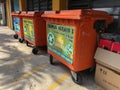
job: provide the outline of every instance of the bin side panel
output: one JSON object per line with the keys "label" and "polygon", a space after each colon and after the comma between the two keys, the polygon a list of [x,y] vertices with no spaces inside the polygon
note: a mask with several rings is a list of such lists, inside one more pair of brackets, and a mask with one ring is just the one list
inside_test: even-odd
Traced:
{"label": "bin side panel", "polygon": [[39,18],[36,18],[34,23],[36,24],[34,24],[35,28],[34,32],[35,36],[35,39],[36,43],[35,41],[36,46],[45,46],[47,42],[46,37],[46,23],[41,17],[37,17]]}
{"label": "bin side panel", "polygon": [[18,13],[14,12],[12,13],[13,21],[13,25],[15,33],[21,38],[24,38],[23,27],[22,18],[24,18],[20,15],[19,11]]}
{"label": "bin side panel", "polygon": [[[65,38],[68,38],[69,37],[70,40],[73,40],[72,44],[74,44],[72,46],[73,49],[72,50],[73,55],[71,55],[72,57],[71,61],[70,59],[66,59],[66,58],[64,58],[65,56],[63,56],[63,54],[62,55],[59,49],[56,49],[56,47],[53,47],[51,51],[51,49],[50,46],[48,45],[48,53],[54,56],[53,57],[55,57],[58,60],[67,66],[72,70],[76,72],[78,71],[81,71],[89,68],[93,66],[94,63],[93,56],[94,56],[95,48],[96,48],[96,37],[97,35],[96,35],[96,31],[93,29],[93,21],[89,22],[88,21],[83,22],[83,21],[79,21],[79,20],[71,20],[70,22],[68,20],[63,20],[62,22],[61,20],[51,20],[49,19],[49,22],[51,24],[52,23],[53,25],[49,26],[50,27],[54,29],[49,30],[49,31],[51,31],[51,32],[48,32],[48,29],[47,29],[47,42],[51,44],[51,47],[52,45],[56,45],[57,47],[59,47],[59,48],[64,48],[63,51],[66,51],[64,44],[60,44],[63,43]],[[61,32],[59,32],[59,30],[56,30],[56,28],[58,28],[59,27],[59,25],[62,25],[62,26],[71,26],[73,28],[74,31],[74,35],[72,35],[72,39],[70,38],[70,36],[67,36],[67,35],[70,35],[68,34],[68,31],[66,35],[65,33],[61,33]],[[54,35],[54,38],[56,38],[58,36],[60,37],[60,40],[59,40],[57,38],[56,43],[55,42],[52,37],[52,39],[50,38],[51,40],[53,40],[54,43],[51,42],[50,41],[48,41],[49,39],[48,39],[49,37],[48,36],[53,36]],[[59,35],[61,35],[61,34],[64,35],[65,34],[65,38],[62,36],[61,37]],[[54,35],[54,32],[57,33],[58,35]],[[53,35],[51,35],[51,32],[53,33]],[[68,49],[68,52],[70,48]],[[52,30],[54,30],[54,32]],[[63,23],[63,22],[65,22]],[[53,24],[53,23],[55,23]],[[56,24],[54,25],[54,24]],[[56,44],[56,43],[58,43]],[[58,52],[56,53],[56,52]],[[82,22],[82,23],[81,22]],[[47,27],[48,28],[48,27]],[[50,28],[49,28],[50,29]],[[55,28],[55,29],[54,28]],[[59,33],[58,32],[59,32]],[[74,39],[74,40],[73,39]],[[56,50],[55,49],[56,49]],[[63,52],[62,52],[63,53]],[[65,54],[64,54],[65,55]],[[62,56],[63,56],[63,57]]]}
{"label": "bin side panel", "polygon": [[60,25],[60,24],[47,23],[47,35],[48,49],[52,52],[53,52],[60,57],[64,59],[67,63],[72,64],[73,62],[73,53],[74,43],[73,45],[74,41],[74,35],[75,27],[73,26]]}
{"label": "bin side panel", "polygon": [[20,17],[13,17],[13,25],[15,32],[16,32],[20,33]]}
{"label": "bin side panel", "polygon": [[45,46],[46,44],[46,22],[42,19],[40,15],[38,16],[40,17],[30,17],[32,16],[23,18],[23,22],[24,36],[25,34],[24,38],[25,36],[25,40],[27,40],[27,41],[35,46]]}
{"label": "bin side panel", "polygon": [[24,17],[20,16],[20,38],[24,38],[24,34],[23,27],[23,18]]}
{"label": "bin side panel", "polygon": [[[72,55],[69,55],[73,58],[72,59],[68,59],[61,57],[64,55],[59,52],[61,51],[57,49],[55,52],[54,48],[53,46],[52,51],[50,47],[49,46],[48,44],[48,53],[52,55],[58,60],[63,63],[67,66],[72,70],[75,71],[75,72],[84,70],[89,68],[93,66],[94,62],[93,58],[96,46],[96,35],[97,37],[95,30],[93,28],[93,24],[92,20],[91,22],[86,21],[88,22],[83,22],[79,20],[71,20],[70,22],[67,20],[61,21],[61,24],[59,20],[58,21],[56,20],[57,21],[51,20],[49,18],[49,22],[52,23],[57,23],[58,27],[57,27],[58,29],[59,25],[67,26],[71,26],[72,30],[73,28],[74,35],[71,36],[67,36],[68,35],[70,34],[67,33],[66,35],[66,38],[70,37],[69,38],[71,41],[72,39],[72,49],[69,48],[68,50],[69,52],[69,49],[72,50]],[[60,37],[61,40],[59,40],[57,39],[56,43],[58,44],[54,43],[55,44],[59,47],[60,47],[64,48],[63,51],[67,51],[66,50],[64,46],[64,45],[60,43],[64,42],[65,37],[64,39],[64,37]],[[48,29],[47,31],[47,42],[51,42],[49,41],[48,40],[49,33],[52,37],[51,32],[48,32]],[[53,32],[59,33],[56,31],[60,31],[55,29],[51,29],[55,31]],[[51,28],[56,28],[56,24],[55,26],[51,26]],[[55,35],[54,38],[57,38],[55,37],[59,35]],[[68,22],[68,24],[65,23]],[[50,43],[51,45],[53,44],[51,43]],[[65,33],[60,33],[63,34]],[[57,52],[59,53],[56,53]]]}
{"label": "bin side panel", "polygon": [[[70,29],[74,28],[72,29],[76,30],[75,21],[76,20],[62,19],[54,19],[46,18],[47,23],[50,23],[55,24],[59,26],[59,25],[64,27],[68,26],[66,27],[70,27],[68,28]],[[66,54],[59,56],[61,55],[58,55],[52,51],[48,49],[48,53],[61,62],[67,66],[72,70],[74,70],[73,63],[73,55],[72,54],[68,56],[72,56],[72,60],[70,59],[67,60],[63,57],[60,56],[66,56],[64,55]],[[64,44],[63,46],[59,43],[64,42],[66,41],[62,40],[57,40],[58,43],[55,45],[58,45],[58,47],[64,47]],[[59,38],[63,38],[63,39],[68,37],[66,35],[63,31],[60,35],[61,35],[63,36]],[[74,42],[74,37],[72,37],[72,42]],[[48,41],[48,33],[47,35],[47,43]],[[72,51],[74,54],[74,49]],[[74,45],[71,47],[74,48]],[[60,34],[56,35],[56,36],[60,36],[58,35]],[[69,40],[70,42],[70,37]],[[57,29],[56,31],[58,31]],[[70,31],[72,31],[71,29]],[[65,52],[65,49],[64,50]]]}
{"label": "bin side panel", "polygon": [[96,47],[96,44],[97,34],[93,27],[94,24],[92,20],[88,21],[82,20],[84,21],[82,21],[79,23],[76,22],[77,28],[76,32],[75,33],[75,44],[74,42],[75,46],[74,51],[75,51],[74,54],[74,66],[73,64],[75,71],[79,71],[87,69],[93,66],[94,62],[94,59],[93,59]]}
{"label": "bin side panel", "polygon": [[34,44],[35,40],[34,33],[34,20],[31,18],[23,18],[23,27],[24,31],[25,39],[30,40],[28,41]]}

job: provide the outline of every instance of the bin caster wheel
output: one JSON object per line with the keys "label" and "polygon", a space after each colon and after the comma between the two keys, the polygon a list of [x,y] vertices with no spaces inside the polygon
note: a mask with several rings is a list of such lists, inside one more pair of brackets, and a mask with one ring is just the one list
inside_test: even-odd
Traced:
{"label": "bin caster wheel", "polygon": [[27,40],[26,42],[26,46],[29,46],[29,44]]}
{"label": "bin caster wheel", "polygon": [[16,33],[14,36],[15,39],[18,39],[18,35]]}
{"label": "bin caster wheel", "polygon": [[35,55],[37,55],[39,51],[39,49],[37,48],[33,48],[32,53]]}
{"label": "bin caster wheel", "polygon": [[53,65],[54,65],[53,58],[52,54],[51,56],[50,54],[50,64]]}
{"label": "bin caster wheel", "polygon": [[19,42],[22,43],[24,42],[24,39],[23,38],[19,38]]}
{"label": "bin caster wheel", "polygon": [[77,84],[81,85],[83,82],[81,72],[75,72],[71,71],[71,76],[73,81]]}

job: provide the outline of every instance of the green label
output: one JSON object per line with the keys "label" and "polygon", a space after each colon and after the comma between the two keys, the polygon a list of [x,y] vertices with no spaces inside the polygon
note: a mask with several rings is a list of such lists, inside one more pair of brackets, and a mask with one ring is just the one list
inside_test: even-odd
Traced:
{"label": "green label", "polygon": [[24,33],[25,37],[32,41],[34,41],[34,27],[33,20],[25,19],[23,19],[23,23]]}
{"label": "green label", "polygon": [[64,59],[69,63],[72,64],[73,62],[73,49],[74,45],[73,47],[74,43],[73,45],[74,41],[74,32],[75,28],[70,26],[59,25],[55,24],[48,23],[47,26],[47,35],[48,49]]}

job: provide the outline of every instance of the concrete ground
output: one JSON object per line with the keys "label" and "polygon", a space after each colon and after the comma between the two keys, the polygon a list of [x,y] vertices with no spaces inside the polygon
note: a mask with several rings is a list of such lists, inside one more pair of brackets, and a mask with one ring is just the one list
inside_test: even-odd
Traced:
{"label": "concrete ground", "polygon": [[94,77],[94,73],[88,74],[89,73],[84,73],[83,76],[83,83],[82,85],[78,85],[73,82],[71,78],[70,71],[68,68],[56,60],[56,65],[54,66],[50,65],[49,62],[49,56],[45,50],[41,50],[39,55],[36,56],[31,53],[32,48],[25,45],[25,43],[22,44],[18,42],[19,41],[13,38],[14,32],[6,27],[0,26],[0,90],[95,90],[97,89],[97,85],[95,84]]}

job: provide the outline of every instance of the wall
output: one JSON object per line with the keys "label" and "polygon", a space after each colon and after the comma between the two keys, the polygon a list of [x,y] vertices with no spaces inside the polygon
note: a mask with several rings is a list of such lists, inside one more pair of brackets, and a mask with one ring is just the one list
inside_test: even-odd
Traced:
{"label": "wall", "polygon": [[63,10],[67,9],[67,4],[68,0],[52,0],[52,10]]}
{"label": "wall", "polygon": [[12,11],[26,11],[26,9],[27,5],[26,0],[6,0],[6,7],[7,21],[7,26],[12,29],[13,28],[12,23],[12,16],[11,15]]}
{"label": "wall", "polygon": [[19,0],[13,0],[14,10],[15,11],[19,11],[20,10],[19,5]]}
{"label": "wall", "polygon": [[19,0],[19,5],[20,9],[19,7],[20,11],[26,11],[27,9],[27,0]]}
{"label": "wall", "polygon": [[10,0],[6,0],[6,7],[7,19],[7,26],[10,28],[12,28],[11,17],[11,9]]}
{"label": "wall", "polygon": [[120,0],[95,0],[93,3],[93,9],[98,10],[106,11],[107,12],[113,16],[114,16],[114,21],[109,27],[108,33],[109,32],[113,32],[117,33],[115,32],[120,33]]}
{"label": "wall", "polygon": [[6,25],[5,14],[5,10],[4,3],[0,3],[1,9],[0,7],[2,14],[2,25]]}
{"label": "wall", "polygon": [[101,8],[102,6],[102,8],[107,7],[114,7],[115,6],[120,7],[120,0],[95,0],[93,3],[93,7],[97,8]]}

